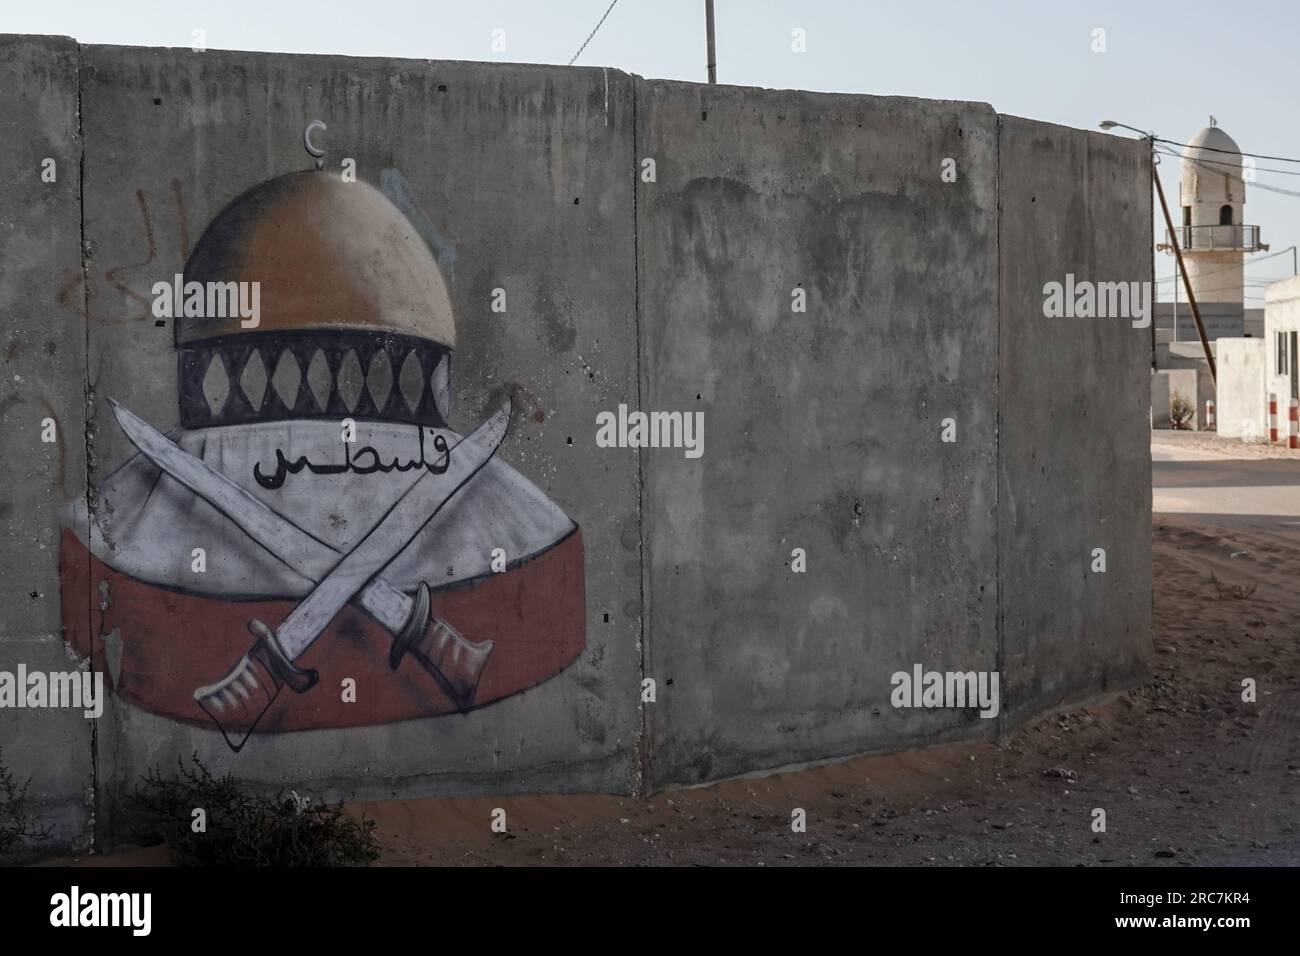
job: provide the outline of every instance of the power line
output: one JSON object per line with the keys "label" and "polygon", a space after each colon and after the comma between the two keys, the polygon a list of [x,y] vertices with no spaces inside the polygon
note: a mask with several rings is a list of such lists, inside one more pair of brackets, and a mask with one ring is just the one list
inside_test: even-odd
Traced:
{"label": "power line", "polygon": [[1197,146],[1170,140],[1159,137],[1150,137],[1155,141],[1171,145],[1194,149],[1245,156],[1273,161],[1278,161],[1294,163],[1300,163],[1300,159],[1244,152],[1201,145]]}
{"label": "power line", "polygon": [[[1266,254],[1253,256],[1242,263],[1243,268],[1274,258],[1291,253],[1295,246],[1289,246],[1284,249]],[[1220,266],[1213,269],[1200,268],[1198,275],[1204,277],[1234,270],[1238,267],[1234,264]],[[1157,278],[1157,282],[1173,281],[1181,277],[1176,273],[1173,275]]]}
{"label": "power line", "polygon": [[603,15],[578,50],[568,62],[568,65],[572,65],[581,54],[609,15],[619,0],[613,0]]}
{"label": "power line", "polygon": [[1244,265],[1252,265],[1258,262],[1284,255],[1292,250],[1296,247],[1292,245],[1276,252],[1272,252],[1261,256],[1255,256],[1245,261]]}
{"label": "power line", "polygon": [[[1238,169],[1242,168],[1241,164],[1201,158],[1197,159],[1185,157],[1173,150],[1159,149],[1162,154],[1176,157],[1200,164],[1208,164],[1233,169]],[[1255,172],[1265,172],[1283,175],[1300,176],[1300,170],[1287,170],[1264,167],[1255,167]]]}
{"label": "power line", "polygon": [[[1259,182],[1252,182],[1250,185],[1254,188],[1264,189],[1263,190],[1287,195],[1300,197],[1300,191],[1289,190]],[[1171,150],[1156,149],[1156,152],[1178,158],[1182,160],[1209,168],[1208,162],[1181,156],[1177,153]]]}
{"label": "power line", "polygon": [[1289,190],[1259,182],[1255,182],[1251,184],[1252,188],[1258,188],[1267,191],[1296,197],[1300,197],[1300,191]]}
{"label": "power line", "polygon": [[[1249,267],[1267,260],[1289,254],[1293,247],[1289,246],[1284,249],[1266,254],[1256,256],[1243,261],[1242,267]],[[1199,275],[1211,275],[1220,272],[1228,271],[1238,268],[1235,264],[1225,265],[1212,269],[1200,268]],[[1202,250],[1183,248],[1184,253],[1196,253]],[[1222,252],[1229,252],[1232,250],[1216,250]]]}

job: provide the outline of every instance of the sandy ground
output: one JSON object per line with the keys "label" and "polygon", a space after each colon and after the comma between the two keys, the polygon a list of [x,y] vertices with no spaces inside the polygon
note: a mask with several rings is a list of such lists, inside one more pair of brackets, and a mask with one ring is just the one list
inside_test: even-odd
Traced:
{"label": "sandy ground", "polygon": [[[1157,429],[1152,432],[1153,459],[1159,451],[1166,453],[1173,451],[1175,457],[1181,460],[1194,460],[1199,453],[1210,458],[1261,459],[1279,459],[1300,462],[1300,450],[1287,447],[1285,438],[1278,444],[1260,442],[1246,443],[1238,439],[1221,437],[1214,431],[1183,431],[1168,429]],[[1282,421],[1280,427],[1285,428],[1288,422]]]}
{"label": "sandy ground", "polygon": [[[893,756],[866,758],[794,773],[657,795],[649,800],[580,796],[410,801],[357,806],[378,821],[387,864],[489,865],[896,864],[915,865],[1300,864],[1300,563],[1300,534],[1218,528],[1173,516],[1158,518],[1154,528],[1156,654],[1151,681],[1107,702],[1050,715],[1017,732],[1003,745],[942,746]],[[491,835],[486,822],[494,805],[507,808],[510,835]],[[794,806],[807,810],[808,832],[793,834],[788,820]],[[1257,703],[1243,703],[1241,681],[1248,676],[1257,682]],[[1105,834],[1090,831],[1092,809],[1107,813]]]}
{"label": "sandy ground", "polygon": [[[1228,514],[1224,516],[1157,514],[1153,526],[1154,655],[1151,679],[1131,692],[1038,719],[1001,743],[944,746],[637,799],[581,795],[397,801],[356,804],[349,809],[377,820],[385,865],[797,865],[820,864],[989,865],[1300,864],[1300,523],[1281,516]],[[1249,471],[1275,463],[1251,458],[1242,473],[1238,457],[1214,457],[1222,449],[1191,442],[1171,446],[1153,437],[1157,486],[1211,469],[1192,483],[1226,492],[1236,511],[1255,506],[1254,489],[1275,478]],[[161,847],[83,861],[123,865],[161,862]],[[492,834],[488,824],[494,806],[507,810],[508,834]],[[791,810],[806,810],[807,832],[791,832]],[[1106,833],[1091,831],[1094,807],[1106,810]],[[1256,681],[1257,702],[1242,702],[1242,680]],[[1300,517],[1300,487],[1293,510]]]}

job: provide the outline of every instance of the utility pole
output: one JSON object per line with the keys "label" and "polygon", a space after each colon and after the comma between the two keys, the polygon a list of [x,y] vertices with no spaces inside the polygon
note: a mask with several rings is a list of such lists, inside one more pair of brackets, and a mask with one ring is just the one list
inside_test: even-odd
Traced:
{"label": "utility pole", "polygon": [[1178,285],[1180,278],[1175,264],[1176,273],[1174,278],[1173,295],[1174,293],[1173,310],[1173,341],[1178,343],[1178,326],[1177,328],[1179,287]]}
{"label": "utility pole", "polygon": [[1197,303],[1184,266],[1181,249],[1156,168],[1153,166],[1152,171],[1155,184],[1179,269],[1182,274],[1192,314],[1196,324],[1213,381],[1217,387],[1217,370],[1215,360],[1210,348]]}
{"label": "utility pole", "polygon": [[[1151,296],[1149,321],[1150,327],[1150,355],[1152,372],[1159,372],[1157,356],[1156,316],[1158,312],[1158,298],[1159,284],[1157,280],[1156,263],[1156,250],[1153,235],[1153,240],[1151,252]],[[1154,139],[1150,140],[1153,174],[1158,160],[1155,150]],[[1154,197],[1151,210],[1148,220],[1152,220],[1154,216]],[[1177,314],[1176,298],[1175,298],[1174,315],[1174,322],[1176,328]],[[1175,296],[1177,291],[1177,284],[1175,280]]]}
{"label": "utility pole", "polygon": [[[1172,247],[1176,257],[1177,269],[1183,280],[1188,297],[1190,307],[1203,347],[1212,379],[1217,387],[1217,367],[1209,345],[1197,303],[1184,265],[1179,240],[1166,201],[1155,160],[1155,142],[1156,138],[1152,132],[1145,132],[1135,127],[1109,120],[1104,120],[1099,123],[1100,128],[1108,130],[1118,126],[1137,133],[1150,143],[1152,150],[1152,176],[1163,213]],[[1154,353],[1154,317],[1152,323],[1152,347]],[[1175,339],[1177,334],[1177,318],[1175,305]],[[1175,294],[1177,282],[1177,274],[1175,280]],[[1153,313],[1154,311],[1154,295],[1153,291]],[[1153,283],[1155,278],[1153,265]]]}
{"label": "utility pole", "polygon": [[707,65],[708,83],[717,84],[716,67],[714,5],[713,0],[705,0],[707,37]]}

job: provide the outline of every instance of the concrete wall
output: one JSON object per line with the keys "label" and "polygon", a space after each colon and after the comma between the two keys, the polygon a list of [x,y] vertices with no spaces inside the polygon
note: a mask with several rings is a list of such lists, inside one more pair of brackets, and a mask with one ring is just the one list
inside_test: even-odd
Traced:
{"label": "concrete wall", "polygon": [[[111,396],[162,428],[176,422],[176,356],[171,327],[159,328],[143,302],[151,283],[179,272],[199,231],[233,198],[261,181],[311,165],[302,145],[303,126],[312,118],[326,117],[328,130],[316,135],[332,170],[354,158],[359,180],[379,187],[386,171],[400,171],[421,211],[441,241],[440,265],[457,325],[451,421],[463,434],[511,394],[517,413],[501,457],[578,523],[586,553],[585,650],[559,680],[540,670],[524,682],[539,684],[471,713],[257,736],[236,756],[210,728],[149,713],[149,705],[114,709],[101,759],[101,789],[120,787],[150,766],[196,750],[204,760],[270,786],[291,780],[319,792],[380,798],[396,794],[536,790],[627,791],[634,785],[640,654],[637,456],[595,448],[590,425],[599,409],[636,399],[632,165],[631,81],[616,72],[332,58],[89,47],[83,49],[88,272],[118,279],[106,284],[90,323],[91,377],[101,398]],[[477,632],[454,616],[448,620],[470,640],[495,639],[492,668],[527,658],[528,624],[546,596],[502,602],[494,621]],[[102,400],[96,404],[97,460],[118,463],[130,450]],[[424,691],[418,671],[407,688],[362,679],[358,698]],[[336,696],[350,666],[323,661],[321,693]],[[351,485],[331,515],[351,517],[372,485]],[[492,312],[493,289],[505,290],[505,313]],[[321,493],[301,484],[280,496]],[[483,554],[503,541],[483,540]]]}
{"label": "concrete wall", "polygon": [[[1259,337],[1263,335],[1264,321],[1264,308],[1241,308],[1240,304],[1224,306],[1216,302],[1202,303],[1198,301],[1198,308],[1202,309],[1202,320],[1207,323],[1207,336],[1212,342],[1219,334],[1237,337]],[[1179,340],[1199,343],[1199,337],[1180,279],[1178,308],[1179,328]],[[1172,341],[1174,332],[1174,302],[1163,301],[1156,304],[1157,341]],[[1156,267],[1159,272],[1164,273],[1174,268],[1171,254]],[[1236,323],[1235,316],[1241,316],[1241,325]],[[1170,289],[1164,289],[1165,294],[1171,294]]]}
{"label": "concrete wall", "polygon": [[[805,760],[901,746],[956,733],[991,733],[993,724],[968,711],[895,710],[889,703],[891,673],[919,664],[938,670],[993,670],[996,642],[997,156],[995,114],[980,104],[641,82],[638,93],[638,155],[657,159],[658,181],[638,185],[643,403],[651,408],[706,410],[707,451],[698,461],[664,449],[644,453],[648,615],[647,669],[662,690],[646,721],[654,785],[687,783]],[[957,443],[940,442],[943,418],[956,418]],[[957,182],[940,181],[943,158],[956,159]],[[807,573],[791,572],[794,548],[807,552]],[[797,290],[807,292],[807,312],[792,312]]]}
{"label": "concrete wall", "polygon": [[1151,403],[1152,413],[1151,420],[1153,428],[1169,428],[1168,410],[1171,397],[1170,379],[1168,373],[1153,372],[1151,379]]}
{"label": "concrete wall", "polygon": [[[990,736],[1032,710],[1138,679],[1150,644],[1147,423],[1149,333],[1122,320],[1045,320],[1042,286],[1069,273],[1099,281],[1149,278],[1149,172],[1140,144],[998,116],[986,105],[652,82],[605,70],[76,46],[71,40],[6,39],[5,80],[22,91],[0,114],[30,145],[8,180],[0,237],[22,236],[24,271],[5,271],[0,296],[11,325],[4,403],[9,468],[5,516],[19,531],[2,564],[23,571],[37,597],[3,622],[1,654],[49,669],[86,660],[109,678],[109,708],[97,723],[50,711],[5,721],[0,741],[49,808],[62,808],[61,841],[92,820],[103,844],[122,838],[115,798],[148,768],[194,752],[216,770],[334,798],[535,791],[632,792],[960,736]],[[415,420],[386,396],[400,375],[371,366],[410,336],[451,382],[420,405],[425,437],[464,435],[511,396],[512,428],[490,464],[382,572],[407,594],[429,581],[440,635],[478,662],[472,700],[407,661],[391,672],[383,616],[345,608],[301,658],[320,682],[300,695],[285,689],[238,753],[195,704],[192,690],[250,647],[249,618],[280,622],[312,588],[317,545],[273,553],[135,453],[106,399],[114,399],[332,549],[348,551],[409,484],[403,472],[283,470],[280,484],[256,480],[281,451],[319,464],[339,457],[341,403],[355,384],[359,438],[380,462]],[[200,326],[155,313],[154,283],[205,271],[261,277],[266,326]],[[890,676],[913,669],[1003,672],[1001,720],[982,720],[973,708],[895,709]],[[598,444],[597,418],[620,408],[703,414],[703,453]],[[66,428],[62,471],[33,432],[46,405]],[[326,352],[326,400],[309,398],[311,351]],[[302,150],[303,127],[317,118],[323,171]],[[39,155],[61,155],[58,188],[39,185]],[[55,767],[42,758],[52,740],[81,740]],[[1107,572],[1090,571],[1094,546],[1107,548]],[[357,184],[338,187],[344,159],[354,161]],[[488,567],[500,543],[510,568]]]}
{"label": "concrete wall", "polygon": [[[1043,320],[1041,289],[1046,281],[1062,282],[1068,273],[1098,281],[1150,281],[1151,217],[1150,159],[1142,144],[1005,116],[1000,118],[1000,324],[999,523],[1002,643],[999,664],[1004,674],[1004,719],[1008,721],[1082,693],[1127,685],[1145,670],[1150,653],[1151,591],[1150,513],[1149,386],[1149,331],[1123,319]],[[1104,551],[1105,572],[1099,571],[1097,549]]]}
{"label": "concrete wall", "polygon": [[[1225,339],[1217,342],[1218,402],[1216,407],[1217,431],[1220,436],[1255,441],[1268,441],[1269,429],[1265,343],[1263,339]],[[1285,435],[1286,422],[1284,406],[1279,398],[1279,435]]]}
{"label": "concrete wall", "polygon": [[[1244,312],[1240,304],[1224,304],[1208,302],[1203,305],[1198,302],[1207,340],[1213,342],[1222,337],[1242,337],[1245,331]],[[1199,331],[1188,307],[1184,305],[1180,309],[1177,319],[1177,337],[1179,341],[1200,344]]]}
{"label": "concrete wall", "polygon": [[[67,38],[0,36],[0,66],[5,94],[0,101],[0,213],[0,314],[4,319],[0,350],[0,419],[4,454],[0,456],[0,578],[4,584],[0,613],[0,672],[15,673],[20,665],[41,672],[76,670],[79,659],[66,649],[61,633],[59,545],[63,503],[86,493],[86,324],[81,320],[86,304],[80,247],[81,138],[78,127],[78,47]],[[73,710],[0,710],[0,755],[20,781],[28,779],[37,814],[59,844],[89,842],[89,796],[94,784],[94,723]],[[91,595],[82,593],[80,616],[87,617]]]}
{"label": "concrete wall", "polygon": [[[1190,341],[1185,340],[1158,344],[1156,349],[1157,365],[1158,370],[1195,370],[1196,374],[1195,392],[1198,415],[1203,415],[1206,401],[1215,399],[1217,390],[1215,380],[1211,375],[1203,344],[1197,339]],[[1211,356],[1216,353],[1217,340],[1209,342]]]}

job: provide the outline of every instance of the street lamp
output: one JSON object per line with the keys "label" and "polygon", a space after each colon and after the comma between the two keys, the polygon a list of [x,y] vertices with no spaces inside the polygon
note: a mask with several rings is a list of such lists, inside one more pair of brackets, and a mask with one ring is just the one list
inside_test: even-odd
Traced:
{"label": "street lamp", "polygon": [[1149,140],[1155,140],[1154,133],[1147,132],[1125,124],[1110,120],[1103,120],[1097,125],[1104,130],[1109,130],[1117,127],[1129,130],[1137,133]]}

